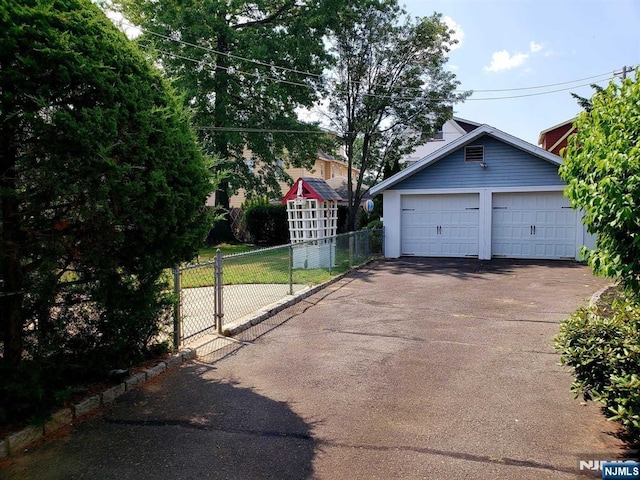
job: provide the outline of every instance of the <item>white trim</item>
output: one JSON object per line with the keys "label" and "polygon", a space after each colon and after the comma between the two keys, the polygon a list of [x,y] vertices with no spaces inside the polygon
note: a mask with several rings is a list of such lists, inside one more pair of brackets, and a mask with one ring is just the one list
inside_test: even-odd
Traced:
{"label": "white trim", "polygon": [[490,187],[458,188],[428,189],[414,189],[398,190],[390,189],[385,191],[384,193],[395,193],[401,195],[438,194],[478,193],[485,191],[493,193],[543,192],[548,191],[563,191],[565,187],[564,185],[543,185],[541,186],[519,186],[497,187]]}
{"label": "white trim", "polygon": [[539,137],[538,144],[542,144],[542,137],[547,133],[564,126],[568,124],[574,124],[578,117],[579,116],[576,116],[571,119],[565,121],[541,131]]}
{"label": "white trim", "polygon": [[375,195],[387,189],[411,176],[415,173],[425,168],[443,158],[449,154],[485,135],[489,135],[507,144],[520,149],[549,162],[556,165],[562,165],[562,158],[552,153],[485,124],[476,129],[470,133],[450,142],[431,154],[416,162],[404,170],[375,186],[370,189],[371,195]]}
{"label": "white trim", "polygon": [[568,138],[572,133],[576,132],[576,129],[573,125],[553,146],[549,148],[549,151],[553,151],[560,143]]}
{"label": "white trim", "polygon": [[[543,186],[475,188],[418,189],[402,190],[385,190],[383,194],[384,212],[383,222],[385,229],[385,257],[390,258],[397,258],[401,256],[402,227],[401,223],[402,209],[402,197],[406,195],[440,195],[479,194],[479,220],[478,259],[483,260],[490,260],[492,256],[492,229],[493,195],[497,193],[530,193],[563,192],[564,186],[560,185],[541,185]],[[582,216],[578,211],[575,244],[575,259],[580,260],[580,247],[585,242],[584,228],[581,221]]]}

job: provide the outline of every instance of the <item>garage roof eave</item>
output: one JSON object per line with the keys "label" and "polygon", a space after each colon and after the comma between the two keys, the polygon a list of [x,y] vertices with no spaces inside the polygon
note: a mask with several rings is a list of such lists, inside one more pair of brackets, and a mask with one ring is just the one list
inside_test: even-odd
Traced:
{"label": "garage roof eave", "polygon": [[423,158],[412,165],[370,189],[371,196],[377,195],[448,155],[454,151],[472,142],[485,135],[489,135],[501,141],[514,147],[527,152],[535,156],[558,166],[562,164],[562,158],[550,152],[504,132],[496,128],[489,125],[483,124],[478,128],[467,134],[455,140]]}

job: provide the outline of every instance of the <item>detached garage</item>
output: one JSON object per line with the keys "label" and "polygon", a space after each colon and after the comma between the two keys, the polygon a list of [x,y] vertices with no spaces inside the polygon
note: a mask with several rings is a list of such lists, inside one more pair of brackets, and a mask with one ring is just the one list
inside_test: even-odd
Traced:
{"label": "detached garage", "polygon": [[557,174],[562,158],[487,125],[478,128],[422,159],[401,172],[372,188],[372,195],[383,193],[384,202],[385,252],[387,257],[418,256],[494,258],[557,259],[578,259],[581,244],[592,245],[593,239],[582,226],[579,213],[572,209],[562,193],[565,184]]}

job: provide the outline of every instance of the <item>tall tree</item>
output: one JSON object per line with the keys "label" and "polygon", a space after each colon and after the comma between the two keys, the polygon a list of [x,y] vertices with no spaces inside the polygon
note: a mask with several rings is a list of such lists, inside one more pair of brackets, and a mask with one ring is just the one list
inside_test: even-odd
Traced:
{"label": "tall tree", "polygon": [[[63,339],[80,331],[96,333],[87,345],[102,345],[123,358],[140,352],[149,336],[158,331],[158,316],[167,304],[160,281],[164,268],[193,257],[209,228],[203,205],[212,184],[181,102],[163,77],[90,0],[7,0],[0,4],[0,338],[4,343],[3,362],[13,368],[25,358],[34,359],[35,351],[25,356],[25,338],[39,332],[38,353],[44,350],[45,340],[57,346],[59,354],[81,354],[82,348],[68,348]],[[65,297],[83,304],[79,325],[69,329],[64,316]]]}
{"label": "tall tree", "polygon": [[612,82],[604,89],[598,88],[590,101],[590,109],[581,113],[574,123],[577,134],[570,136],[560,174],[567,183],[565,192],[573,207],[585,211],[583,221],[589,232],[597,235],[595,248],[588,253],[588,261],[595,273],[618,279],[640,299],[640,190],[640,73],[636,70],[634,78],[624,79],[620,84]]}
{"label": "tall tree", "polygon": [[[262,194],[279,190],[277,180],[283,176],[282,164],[312,165],[319,147],[326,144],[325,136],[308,134],[310,130],[320,131],[298,121],[297,108],[311,105],[317,100],[322,81],[322,73],[328,59],[323,42],[323,36],[332,24],[333,15],[347,0],[260,0],[251,2],[234,0],[120,0],[125,16],[142,28],[140,44],[155,56],[166,73],[185,94],[185,102],[195,113],[194,120],[201,144],[206,152],[222,160],[217,167],[230,173],[216,191],[216,204],[225,209],[229,208],[229,194],[240,187]],[[217,225],[215,237],[219,240],[229,239],[230,231],[228,221]],[[245,158],[249,151],[252,158]]]}
{"label": "tall tree", "polygon": [[[373,172],[373,181],[378,180],[386,166],[393,168],[401,156],[433,136],[437,128],[451,116],[451,105],[466,98],[469,93],[455,93],[459,83],[453,74],[445,69],[449,47],[456,42],[451,37],[453,32],[443,23],[439,14],[423,18],[411,19],[395,0],[377,0],[355,5],[342,13],[338,28],[330,42],[330,50],[336,62],[331,77],[327,116],[333,128],[344,138],[348,163],[348,229],[354,229],[363,192],[362,184],[366,174]],[[351,166],[360,168],[360,174],[354,180]]]}

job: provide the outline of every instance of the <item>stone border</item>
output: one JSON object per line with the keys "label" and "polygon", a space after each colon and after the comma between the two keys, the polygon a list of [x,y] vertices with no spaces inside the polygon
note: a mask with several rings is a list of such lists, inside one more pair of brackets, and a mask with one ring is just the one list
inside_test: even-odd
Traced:
{"label": "stone border", "polygon": [[[115,402],[118,397],[170,369],[197,358],[197,352],[195,348],[185,348],[178,353],[160,362],[154,367],[148,368],[127,378],[121,383],[112,387],[101,393],[85,398],[78,403],[53,413],[50,419],[41,426],[29,426],[17,432],[11,433],[0,439],[0,460],[23,451],[32,444],[39,442],[49,435],[79,419]],[[297,303],[338,281],[378,259],[371,259],[359,265],[320,284],[310,287],[243,318],[223,329],[223,334],[228,337],[233,336],[258,324],[288,307]]]}
{"label": "stone border", "polygon": [[0,460],[23,451],[32,444],[42,440],[47,436],[83,417],[95,412],[100,408],[112,404],[118,397],[168,370],[196,358],[196,349],[186,348],[166,359],[161,361],[155,366],[144,370],[129,377],[121,383],[112,387],[101,393],[86,398],[68,408],[62,409],[52,414],[51,418],[42,425],[36,426],[29,426],[19,431],[11,433],[0,439]]}
{"label": "stone border", "polygon": [[611,284],[604,287],[599,290],[592,295],[589,302],[588,306],[591,307],[595,306],[598,302],[602,296],[604,294],[611,289],[615,288],[616,286],[615,284]]}

